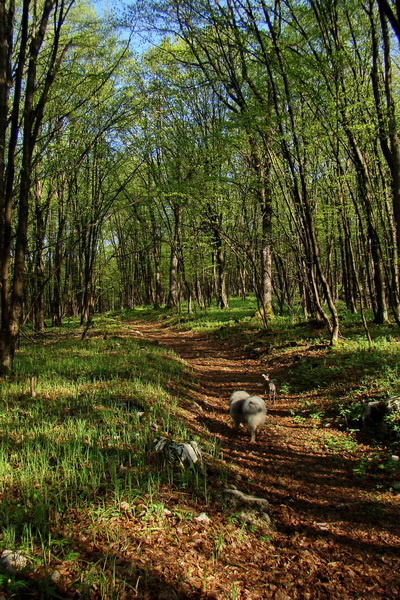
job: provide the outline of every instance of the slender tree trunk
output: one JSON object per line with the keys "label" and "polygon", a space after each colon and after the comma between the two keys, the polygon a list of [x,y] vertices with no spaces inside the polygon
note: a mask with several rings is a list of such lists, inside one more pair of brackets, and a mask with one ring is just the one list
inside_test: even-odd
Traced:
{"label": "slender tree trunk", "polygon": [[[399,266],[398,257],[400,250],[400,149],[393,86],[390,46],[390,39],[385,12],[382,5],[379,1],[380,11],[380,19],[382,34],[384,58],[384,95],[385,109],[382,105],[381,88],[379,74],[379,43],[375,18],[375,8],[374,3],[370,2],[369,9],[372,37],[373,65],[371,72],[372,83],[378,120],[379,139],[383,155],[389,168],[391,178],[392,204],[395,236],[392,242],[393,249],[392,256],[392,267],[396,272],[396,276],[392,277],[391,292],[391,302],[396,321],[400,324],[400,313]],[[384,318],[384,310],[380,312],[379,319]]]}
{"label": "slender tree trunk", "polygon": [[[249,137],[250,153],[250,164],[255,176],[254,192],[261,212],[261,236],[259,285],[256,285],[257,298],[260,308],[265,326],[267,327],[269,319],[273,315],[272,300],[272,252],[271,248],[272,226],[272,200],[269,180],[271,167],[267,158],[266,159],[267,148],[265,148],[265,157],[262,157],[256,140],[253,135]],[[265,139],[264,142],[267,147],[270,140]]]}
{"label": "slender tree trunk", "polygon": [[171,249],[169,279],[169,294],[167,304],[167,308],[178,308],[180,303],[179,267],[180,242],[181,236],[181,225],[182,207],[178,205],[174,207],[174,227],[173,238],[171,242]]}
{"label": "slender tree trunk", "polygon": [[377,324],[382,324],[388,321],[388,317],[387,304],[386,300],[385,287],[384,270],[378,234],[374,226],[369,221],[368,228],[368,232],[374,269],[373,270],[374,284],[376,304],[376,309],[374,321]]}
{"label": "slender tree trunk", "polygon": [[42,192],[40,182],[36,179],[35,186],[35,236],[34,274],[33,297],[33,319],[35,331],[42,332],[44,328],[44,295],[45,281],[44,246],[46,231],[45,232],[49,207],[51,197],[51,193],[49,192],[45,203],[43,203],[42,196]]}
{"label": "slender tree trunk", "polygon": [[355,281],[355,276],[353,268],[351,240],[350,235],[350,229],[347,215],[342,215],[342,223],[348,227],[344,227],[345,233],[344,238],[341,234],[339,240],[342,257],[342,268],[343,286],[346,306],[348,310],[355,314],[356,310]]}
{"label": "slender tree trunk", "polygon": [[375,304],[376,308],[374,309],[375,317],[374,319],[375,323],[384,323],[388,319],[383,263],[381,247],[371,203],[370,179],[366,162],[361,150],[355,139],[351,130],[347,123],[346,115],[343,113],[344,126],[352,153],[352,157],[356,170],[359,196],[359,200],[363,203],[367,225],[367,232],[373,266],[374,296]]}
{"label": "slender tree trunk", "polygon": [[[365,315],[364,296],[364,292],[362,284],[360,282],[359,274],[357,269],[355,257],[351,240],[351,234],[349,220],[347,215],[343,215],[343,222],[345,235],[347,243],[347,257],[349,268],[348,274],[356,288],[360,304],[360,309],[363,325],[369,344],[371,344],[372,340]],[[352,293],[352,300],[354,303],[353,295]]]}
{"label": "slender tree trunk", "polygon": [[217,304],[219,307],[224,309],[229,307],[229,305],[226,287],[225,260],[223,248],[223,243],[220,228],[221,219],[214,215],[212,219],[215,253],[214,252],[215,260],[215,291],[217,300]]}
{"label": "slender tree trunk", "polygon": [[154,273],[155,282],[154,285],[154,308],[157,309],[161,307],[162,301],[162,292],[161,269],[161,250],[160,246],[161,242],[160,237],[157,232],[157,226],[153,210],[150,214],[151,220],[152,231],[153,249]]}
{"label": "slender tree trunk", "polygon": [[11,64],[12,56],[9,42],[13,39],[14,31],[15,5],[11,3],[7,12],[5,3],[0,3],[0,36],[0,73],[0,135],[1,161],[0,165],[1,181],[1,196],[0,200],[1,216],[1,279],[0,283],[1,303],[0,360],[0,373],[7,373],[12,369],[13,353],[11,346],[11,332],[10,325],[11,311],[9,291],[9,273],[11,258],[12,230],[13,195],[15,172],[15,156],[18,139],[20,123],[20,108],[22,93],[22,84],[26,60],[28,40],[29,6],[29,1],[25,0],[23,4],[20,26],[20,37],[17,67],[15,73],[14,90],[11,117],[9,115],[9,97],[12,84],[12,68]]}
{"label": "slender tree trunk", "polygon": [[203,291],[202,287],[202,283],[199,276],[196,276],[195,283],[195,296],[198,304],[201,310],[204,310],[206,306],[205,303]]}
{"label": "slender tree trunk", "polygon": [[177,250],[175,246],[172,246],[171,250],[169,280],[169,294],[167,304],[167,308],[177,308],[179,305],[179,291],[178,268],[179,262]]}
{"label": "slender tree trunk", "polygon": [[61,327],[64,311],[62,299],[62,290],[61,272],[63,257],[63,238],[66,221],[64,201],[65,181],[63,177],[61,177],[58,182],[57,196],[58,202],[58,219],[53,266],[54,275],[53,280],[53,289],[51,305],[52,317],[52,325],[56,327]]}
{"label": "slender tree trunk", "polygon": [[[264,10],[264,14],[279,67],[279,71],[283,86],[285,101],[285,107],[288,113],[288,126],[291,136],[290,145],[287,140],[288,132],[283,129],[282,105],[277,89],[275,76],[268,61],[265,64],[269,77],[271,93],[278,119],[281,135],[281,143],[283,154],[286,160],[291,174],[293,185],[293,197],[306,234],[303,238],[308,254],[309,265],[312,288],[317,309],[323,318],[330,333],[330,340],[331,346],[337,342],[339,334],[339,317],[330,286],[322,265],[318,238],[313,216],[305,172],[304,155],[300,148],[298,129],[296,123],[288,74],[282,55],[279,36],[275,23],[271,22],[269,11]],[[330,313],[330,317],[324,310],[318,294],[318,282],[321,286],[322,291]]]}

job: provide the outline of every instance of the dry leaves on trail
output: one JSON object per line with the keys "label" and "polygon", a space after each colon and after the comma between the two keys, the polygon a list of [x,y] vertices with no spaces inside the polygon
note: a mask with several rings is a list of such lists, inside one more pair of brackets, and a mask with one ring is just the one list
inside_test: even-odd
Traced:
{"label": "dry leaves on trail", "polygon": [[[121,473],[120,502],[112,496],[101,498],[108,512],[73,508],[66,514],[53,516],[54,538],[68,540],[75,553],[56,566],[61,578],[59,586],[66,600],[79,597],[97,600],[105,598],[100,588],[89,587],[94,570],[108,581],[115,580],[115,599],[172,600],[394,600],[400,597],[399,557],[400,543],[398,496],[386,486],[383,471],[359,479],[353,470],[360,460],[367,461],[371,451],[368,445],[348,444],[347,433],[317,426],[309,420],[294,421],[293,413],[304,396],[278,394],[275,404],[268,406],[268,421],[253,444],[243,428],[235,435],[228,412],[228,399],[233,390],[244,389],[259,396],[264,390],[261,373],[271,371],[278,373],[288,369],[297,352],[306,353],[305,347],[291,349],[292,353],[274,357],[273,365],[261,364],[258,359],[250,359],[224,341],[193,333],[160,328],[155,324],[135,323],[131,335],[155,340],[165,348],[174,350],[180,361],[186,361],[195,378],[171,383],[172,393],[179,399],[178,414],[198,440],[217,440],[220,458],[206,460],[209,503],[187,490],[165,484],[157,488],[156,501],[144,492],[137,501],[123,498],[123,476],[133,475],[134,465]],[[219,492],[225,487],[234,487],[245,493],[266,499],[274,527],[269,527],[261,521],[240,519],[240,510],[227,510]],[[204,512],[208,518],[197,519]]]}
{"label": "dry leaves on trail", "polygon": [[[245,389],[254,394],[262,393],[261,373],[269,370],[266,365],[247,358],[224,342],[190,332],[159,329],[156,324],[138,324],[134,327],[147,337],[156,337],[159,342],[185,359],[195,374],[197,384],[188,390],[180,405],[191,428],[200,435],[212,435],[218,439],[224,460],[231,466],[229,483],[246,492],[268,498],[276,530],[266,538],[248,530],[241,541],[229,534],[229,529],[216,507],[212,516],[213,522],[205,537],[192,528],[181,529],[178,554],[182,557],[179,569],[184,572],[185,556],[193,559],[192,552],[198,553],[200,569],[207,573],[202,590],[205,599],[210,593],[218,598],[331,599],[364,598],[380,600],[399,597],[400,515],[397,496],[393,492],[377,490],[374,479],[358,479],[354,473],[354,465],[372,450],[367,446],[345,448],[346,434],[332,429],[328,432],[310,423],[295,423],[291,415],[300,399],[295,396],[280,396],[269,410],[268,422],[255,444],[251,444],[244,429],[235,437],[228,416],[228,398],[234,389]],[[209,542],[218,527],[223,532],[224,546],[218,557]],[[273,369],[288,368],[288,355],[284,354],[281,366],[278,359],[274,359]],[[188,574],[191,560],[186,560]]]}

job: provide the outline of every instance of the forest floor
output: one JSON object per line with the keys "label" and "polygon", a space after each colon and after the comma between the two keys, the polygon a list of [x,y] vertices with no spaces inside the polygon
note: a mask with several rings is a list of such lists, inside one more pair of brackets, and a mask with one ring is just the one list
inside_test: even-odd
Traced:
{"label": "forest floor", "polygon": [[[289,354],[273,354],[261,360],[247,358],[245,353],[224,340],[214,339],[206,334],[167,328],[158,322],[132,322],[135,335],[151,339],[174,351],[187,362],[193,373],[193,383],[189,382],[178,405],[189,429],[201,437],[215,437],[221,448],[220,457],[227,466],[227,486],[268,500],[274,528],[267,535],[250,526],[240,536],[217,504],[198,505],[191,495],[177,492],[164,499],[166,507],[174,502],[192,504],[194,513],[205,512],[211,520],[211,525],[183,519],[174,525],[174,536],[167,530],[157,533],[156,546],[149,544],[153,553],[152,568],[160,572],[160,580],[172,584],[153,598],[173,598],[309,600],[325,599],[394,600],[400,597],[400,505],[396,489],[400,474],[373,464],[377,449],[366,440],[354,444],[351,434],[319,423],[312,419],[295,418],[302,396],[279,392],[279,385],[291,363],[314,351],[316,361],[319,349],[296,348]],[[251,393],[264,395],[261,372],[272,372],[278,389],[276,402],[268,407],[267,423],[253,444],[243,428],[235,435],[228,414],[229,397],[233,390],[244,389]],[[213,472],[209,476],[212,485]]]}

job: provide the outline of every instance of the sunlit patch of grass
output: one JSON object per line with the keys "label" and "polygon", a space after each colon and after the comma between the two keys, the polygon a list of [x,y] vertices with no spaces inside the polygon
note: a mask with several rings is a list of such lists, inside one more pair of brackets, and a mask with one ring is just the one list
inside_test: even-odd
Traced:
{"label": "sunlit patch of grass", "polygon": [[245,300],[235,298],[229,299],[229,308],[223,309],[214,304],[209,306],[202,310],[196,307],[193,313],[189,314],[185,305],[180,311],[167,309],[160,309],[156,311],[147,307],[139,307],[132,311],[128,311],[122,318],[125,320],[145,319],[154,320],[156,317],[164,326],[168,326],[197,331],[212,332],[220,327],[232,325],[243,326],[243,323],[254,323],[254,326],[258,328],[261,321],[255,317],[257,305],[254,297],[250,296]]}
{"label": "sunlit patch of grass", "polygon": [[[149,501],[156,493],[163,479],[168,480],[172,476],[149,464],[148,455],[157,437],[167,434],[186,441],[190,434],[174,414],[180,400],[170,388],[178,389],[190,380],[190,374],[184,362],[170,351],[151,342],[134,338],[120,325],[113,323],[91,329],[84,341],[80,339],[81,329],[70,326],[66,332],[51,331],[36,339],[22,344],[16,358],[14,375],[0,382],[0,544],[4,547],[37,554],[37,548],[43,546],[43,560],[59,540],[59,516],[73,506],[75,510],[90,511],[95,507],[105,516],[110,507],[110,498],[128,502]],[[191,490],[197,485],[195,481],[173,475],[173,483]],[[65,557],[72,551],[73,542],[57,547],[57,555]],[[30,378],[35,375],[34,396],[31,395]],[[204,485],[198,481],[197,492],[204,493]]]}
{"label": "sunlit patch of grass", "polygon": [[291,367],[292,374],[296,374],[299,390],[325,389],[334,388],[348,393],[353,389],[361,389],[378,391],[384,388],[388,395],[396,392],[399,386],[400,370],[399,366],[400,352],[400,343],[389,343],[385,342],[368,347],[364,342],[352,342],[341,343],[333,348],[323,348],[316,352],[305,352],[298,364]]}
{"label": "sunlit patch of grass", "polygon": [[[376,400],[386,400],[400,392],[400,340],[397,326],[384,325],[385,335],[379,335],[376,330],[374,342],[370,344],[362,337],[346,337],[346,329],[342,329],[344,338],[334,347],[309,340],[308,344],[294,345],[285,350],[281,334],[277,343],[275,356],[282,359],[286,350],[286,362],[288,366],[283,374],[285,378],[280,389],[281,394],[289,389],[292,394],[300,395],[301,399],[297,409],[293,413],[298,419],[313,418],[317,415],[321,423],[327,422],[342,429],[352,430],[363,428],[362,419],[367,403]],[[397,433],[399,428],[395,419],[387,417],[385,420],[388,427],[387,443],[400,439]],[[390,328],[391,336],[386,334]],[[273,356],[268,359],[273,363]],[[290,335],[289,329],[285,332]]]}
{"label": "sunlit patch of grass", "polygon": [[350,453],[354,452],[358,446],[357,441],[352,438],[351,435],[344,434],[340,436],[333,434],[329,432],[326,432],[323,437],[323,443],[325,448],[331,451],[336,454],[349,452]]}

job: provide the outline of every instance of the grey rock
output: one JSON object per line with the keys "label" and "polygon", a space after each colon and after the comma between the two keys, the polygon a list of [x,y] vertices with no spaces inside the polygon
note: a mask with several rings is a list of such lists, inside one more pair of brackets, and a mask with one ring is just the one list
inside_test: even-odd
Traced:
{"label": "grey rock", "polygon": [[223,492],[224,496],[233,504],[239,507],[249,507],[254,508],[262,512],[267,512],[269,508],[269,502],[265,498],[257,497],[252,495],[248,495],[237,489],[226,488]]}
{"label": "grey rock", "polygon": [[183,467],[188,465],[192,467],[197,466],[203,467],[202,455],[200,449],[195,441],[191,441],[188,443],[179,443],[167,438],[163,437],[156,441],[155,447],[155,451],[164,455],[165,458],[174,462],[178,462]]}
{"label": "grey rock", "polygon": [[28,564],[28,560],[23,556],[17,553],[10,550],[4,550],[1,555],[0,560],[0,572],[15,573],[19,572],[26,568]]}

